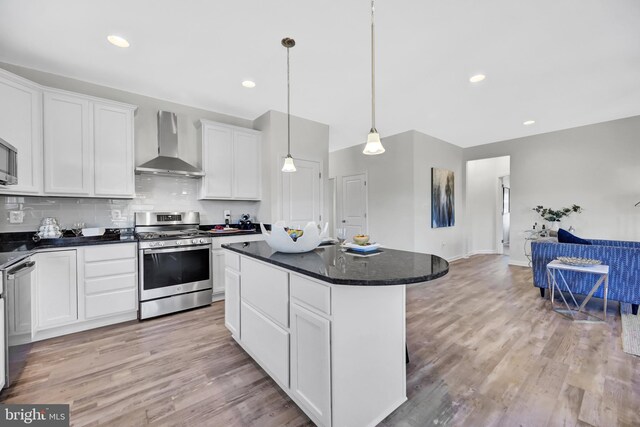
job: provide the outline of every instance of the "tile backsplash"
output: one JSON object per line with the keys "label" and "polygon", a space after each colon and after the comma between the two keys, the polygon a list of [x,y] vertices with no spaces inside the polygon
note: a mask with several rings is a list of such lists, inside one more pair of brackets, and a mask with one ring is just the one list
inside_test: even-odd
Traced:
{"label": "tile backsplash", "polygon": [[[199,211],[201,215],[201,224],[224,223],[223,211],[227,209],[231,210],[233,223],[237,222],[241,214],[248,213],[255,220],[259,220],[256,216],[260,202],[197,200],[197,179],[143,175],[136,175],[136,195],[134,199],[107,199],[62,197],[0,196],[3,202],[1,207],[3,211],[0,215],[0,232],[25,231],[36,231],[43,217],[56,217],[65,229],[77,222],[84,222],[87,227],[133,227],[135,211]],[[11,211],[22,211],[24,215],[23,224],[12,224],[9,220]]]}

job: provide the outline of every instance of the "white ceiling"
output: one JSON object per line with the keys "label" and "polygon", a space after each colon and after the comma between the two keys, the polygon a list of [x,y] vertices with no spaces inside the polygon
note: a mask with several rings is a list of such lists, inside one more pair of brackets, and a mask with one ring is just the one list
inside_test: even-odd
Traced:
{"label": "white ceiling", "polygon": [[[270,109],[286,111],[286,50],[279,44],[284,35],[296,38],[297,46],[292,49],[292,114],[331,125],[331,150],[363,143],[370,127],[369,0],[318,1],[298,0],[135,0],[0,0],[0,61],[16,64],[206,109],[252,119]],[[378,118],[377,128],[383,136],[414,129],[464,147],[640,114],[640,0],[377,0],[376,7]],[[115,33],[128,38],[131,48],[119,49],[106,42],[106,35]],[[481,72],[488,78],[476,86],[468,82],[469,76]],[[243,79],[254,79],[258,87],[248,90],[240,85]],[[537,120],[534,126],[521,125],[527,119]]]}

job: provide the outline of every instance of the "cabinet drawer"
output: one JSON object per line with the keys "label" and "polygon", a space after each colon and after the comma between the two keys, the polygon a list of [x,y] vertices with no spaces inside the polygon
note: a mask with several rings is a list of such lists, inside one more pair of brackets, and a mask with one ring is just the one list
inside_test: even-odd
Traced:
{"label": "cabinet drawer", "polygon": [[86,262],[104,261],[121,259],[132,258],[136,258],[136,245],[132,243],[130,244],[112,244],[88,247],[84,248],[84,258]]}
{"label": "cabinet drawer", "polygon": [[241,320],[240,325],[242,342],[255,357],[256,361],[276,379],[287,388],[289,388],[289,334],[285,331],[245,302],[241,303]]}
{"label": "cabinet drawer", "polygon": [[136,269],[136,260],[133,258],[129,259],[124,259],[100,262],[92,263],[85,263],[85,278],[90,278],[97,277],[118,275],[131,273],[135,273]]}
{"label": "cabinet drawer", "polygon": [[291,273],[291,297],[319,311],[328,315],[331,315],[330,292],[330,287]]}
{"label": "cabinet drawer", "polygon": [[124,289],[135,289],[137,285],[137,277],[135,273],[131,274],[116,276],[100,277],[102,278],[89,279],[85,281],[85,294],[89,295],[90,294],[102,293],[107,292]]}
{"label": "cabinet drawer", "polygon": [[225,253],[225,263],[226,267],[233,269],[237,271],[240,271],[240,256],[236,253],[226,250]]}
{"label": "cabinet drawer", "polygon": [[241,298],[249,303],[277,323],[286,328],[289,324],[289,306],[288,273],[270,266],[258,262],[246,257],[242,257],[241,284]]}
{"label": "cabinet drawer", "polygon": [[111,292],[93,295],[87,295],[85,298],[85,315],[87,319],[116,314],[129,311],[134,311],[137,309],[136,302],[136,290],[135,289],[127,289]]}

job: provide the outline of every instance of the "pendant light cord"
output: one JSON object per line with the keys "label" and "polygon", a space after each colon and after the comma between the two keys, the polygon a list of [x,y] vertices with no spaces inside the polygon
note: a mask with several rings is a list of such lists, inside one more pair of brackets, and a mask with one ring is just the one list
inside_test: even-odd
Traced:
{"label": "pendant light cord", "polygon": [[287,116],[288,138],[288,156],[291,157],[290,148],[290,61],[289,54],[291,48],[287,47]]}
{"label": "pendant light cord", "polygon": [[375,11],[374,0],[371,0],[371,88],[372,98],[371,96],[372,108],[371,114],[372,120],[372,132],[377,132],[375,124],[375,46],[374,15]]}

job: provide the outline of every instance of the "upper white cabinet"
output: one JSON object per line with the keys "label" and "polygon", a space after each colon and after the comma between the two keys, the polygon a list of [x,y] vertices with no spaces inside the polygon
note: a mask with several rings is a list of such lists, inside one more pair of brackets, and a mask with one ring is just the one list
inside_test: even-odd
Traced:
{"label": "upper white cabinet", "polygon": [[42,167],[43,156],[42,135],[42,92],[39,86],[19,77],[0,69],[0,137],[14,146],[18,149],[18,185],[0,186],[0,194],[41,194],[43,190]]}
{"label": "upper white cabinet", "polygon": [[18,185],[0,186],[0,194],[74,196],[124,198],[133,198],[135,194],[134,175],[134,118],[135,106],[118,102],[51,88],[47,88],[0,69],[0,136],[18,149]]}
{"label": "upper white cabinet", "polygon": [[134,162],[134,131],[133,127],[134,119],[134,109],[130,107],[117,106],[110,104],[98,102],[93,102],[94,134],[94,195],[99,196],[124,197],[132,197],[135,191]]}
{"label": "upper white cabinet", "polygon": [[200,199],[261,200],[261,135],[259,131],[222,124],[201,119],[202,164],[206,176],[201,179],[200,190]]}
{"label": "upper white cabinet", "polygon": [[130,198],[134,196],[134,106],[56,90],[44,90],[44,151],[45,155],[44,168],[44,193],[56,195],[83,195],[93,197],[113,197]]}
{"label": "upper white cabinet", "polygon": [[92,191],[91,162],[91,155],[92,141],[91,136],[90,103],[85,97],[46,91],[44,95],[44,149],[45,193],[61,195],[90,195]]}

